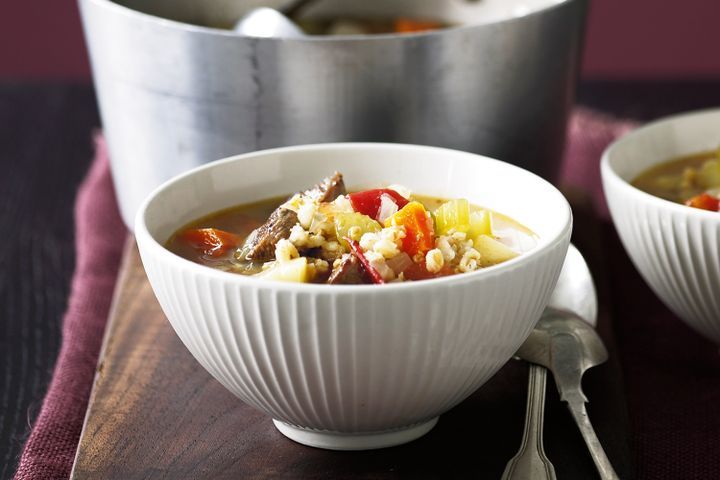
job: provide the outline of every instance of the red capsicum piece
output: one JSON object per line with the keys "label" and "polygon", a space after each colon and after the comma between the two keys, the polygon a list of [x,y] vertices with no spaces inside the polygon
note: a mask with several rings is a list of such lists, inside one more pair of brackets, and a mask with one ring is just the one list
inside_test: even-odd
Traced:
{"label": "red capsicum piece", "polygon": [[704,193],[693,197],[685,202],[686,205],[692,207],[716,212],[720,211],[720,199],[712,196],[706,193]]}
{"label": "red capsicum piece", "polygon": [[179,239],[198,251],[209,257],[215,258],[223,256],[230,250],[237,248],[241,242],[240,236],[221,230],[213,228],[203,228],[201,229],[189,229],[184,231],[179,235]]}
{"label": "red capsicum piece", "polygon": [[344,237],[344,240],[347,241],[350,246],[351,251],[358,259],[372,280],[376,284],[384,284],[385,282],[382,277],[380,273],[375,268],[367,259],[364,254],[358,242],[348,237]]}
{"label": "red capsicum piece", "polygon": [[348,197],[352,206],[354,211],[368,216],[376,220],[381,206],[381,199],[382,195],[387,195],[393,199],[397,205],[399,210],[408,204],[408,200],[397,192],[391,189],[373,189],[349,194]]}

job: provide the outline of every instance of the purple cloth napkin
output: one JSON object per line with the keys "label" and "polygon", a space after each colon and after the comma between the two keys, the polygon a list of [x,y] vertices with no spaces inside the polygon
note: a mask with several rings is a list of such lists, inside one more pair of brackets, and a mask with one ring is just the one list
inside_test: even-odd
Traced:
{"label": "purple cloth napkin", "polygon": [[599,162],[604,149],[613,141],[636,126],[634,122],[614,118],[582,107],[578,107],[571,118],[568,128],[568,138],[566,146],[566,152],[561,171],[561,184],[578,188],[590,193],[594,201],[597,212],[603,219],[609,219],[609,213],[602,189],[600,178]]}
{"label": "purple cloth napkin", "polygon": [[126,229],[120,218],[109,171],[105,142],[98,136],[96,143],[96,157],[78,192],[75,207],[76,264],[68,306],[63,323],[63,341],[48,391],[24,449],[15,478],[44,480],[65,479],[69,477],[78,443],[90,393],[126,235]]}
{"label": "purple cloth napkin", "polygon": [[[608,223],[607,253],[613,304],[611,309],[625,378],[638,478],[657,480],[720,478],[720,357],[715,346],[690,330],[670,313],[649,290],[631,265]],[[121,256],[126,231],[120,219],[113,191],[104,141],[98,138],[96,158],[79,191],[75,207],[77,263],[68,310],[64,318],[63,343],[50,386],[22,455],[16,476],[18,480],[68,478],[79,439]],[[581,108],[576,111],[570,123],[567,150],[563,171],[563,183],[581,188],[592,193],[600,216],[607,219],[607,210],[601,190],[598,165],[602,151],[613,140],[631,128],[633,124]]]}

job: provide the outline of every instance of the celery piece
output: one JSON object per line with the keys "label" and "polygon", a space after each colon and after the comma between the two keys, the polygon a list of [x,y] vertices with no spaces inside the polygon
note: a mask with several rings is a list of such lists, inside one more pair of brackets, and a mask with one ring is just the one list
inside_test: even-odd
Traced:
{"label": "celery piece", "polygon": [[441,235],[445,235],[452,230],[460,232],[467,232],[470,228],[470,213],[469,202],[465,199],[454,199],[443,204],[434,211],[435,218],[436,234]]}
{"label": "celery piece", "polygon": [[479,235],[474,241],[473,247],[481,254],[480,264],[485,267],[497,264],[514,258],[519,255],[519,254],[502,243],[486,235]]}
{"label": "celery piece", "polygon": [[698,180],[702,187],[706,189],[712,188],[720,186],[720,159],[718,160],[713,159],[704,162],[700,168],[698,174]]}
{"label": "celery piece", "polygon": [[[351,213],[339,213],[335,215],[334,221],[336,236],[345,249],[349,251],[350,247],[344,239],[344,237],[349,236],[349,230],[353,227],[359,227],[360,235],[367,233],[372,233],[379,232],[382,228],[380,224],[368,216],[357,212]],[[358,238],[351,238],[354,240],[359,241],[360,239],[358,235]]]}
{"label": "celery piece", "polygon": [[257,274],[256,277],[272,280],[291,282],[306,283],[311,281],[310,274],[306,257],[300,257],[284,262],[280,262],[276,261],[270,268]]}
{"label": "celery piece", "polygon": [[474,239],[480,235],[485,235],[492,236],[492,213],[486,210],[481,210],[479,211],[473,211],[470,215],[469,219],[470,227],[468,234],[469,238]]}

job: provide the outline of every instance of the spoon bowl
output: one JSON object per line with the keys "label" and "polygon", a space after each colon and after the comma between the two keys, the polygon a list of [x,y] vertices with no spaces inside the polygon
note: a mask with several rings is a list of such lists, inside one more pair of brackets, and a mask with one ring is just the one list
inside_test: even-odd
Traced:
{"label": "spoon bowl", "polygon": [[251,37],[274,38],[296,38],[304,36],[304,32],[300,28],[295,22],[299,13],[311,4],[316,0],[295,0],[284,8],[279,10],[273,8],[265,7],[254,8],[241,17],[235,24],[234,31],[242,35]]}
{"label": "spoon bowl", "polygon": [[576,314],[570,311],[549,307],[544,312],[534,330],[518,351],[518,356],[526,361],[543,366],[552,372],[562,401],[566,402],[571,413],[586,443],[600,476],[604,480],[619,479],[602,447],[587,414],[585,403],[588,401],[582,390],[581,383],[584,372],[591,367],[604,363],[608,358],[608,353],[597,332]]}
{"label": "spoon bowl", "polygon": [[608,360],[608,352],[595,329],[574,312],[549,307],[544,312],[536,327],[518,351],[518,356],[525,360],[545,367],[553,371],[566,367],[558,363],[559,359],[557,352],[560,344],[566,345],[570,342],[574,343],[573,350],[577,353],[577,357],[573,362],[573,366],[577,367],[580,377],[588,369],[603,363]]}
{"label": "spoon bowl", "polygon": [[240,18],[236,24],[233,30],[237,33],[244,36],[262,38],[295,38],[304,36],[304,34],[298,26],[289,18],[278,10],[267,7],[259,7],[251,10]]}
{"label": "spoon bowl", "polygon": [[598,304],[596,291],[591,273],[585,259],[577,248],[571,244],[568,250],[561,272],[550,300],[548,306],[556,309],[569,311],[576,314],[589,325],[595,326],[597,321]]}

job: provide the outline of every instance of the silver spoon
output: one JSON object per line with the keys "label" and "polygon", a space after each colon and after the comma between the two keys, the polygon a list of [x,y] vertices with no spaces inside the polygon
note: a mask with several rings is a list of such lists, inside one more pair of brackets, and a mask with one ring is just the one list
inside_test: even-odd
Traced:
{"label": "silver spoon", "polygon": [[526,417],[522,443],[518,453],[508,462],[501,480],[555,480],[556,476],[554,468],[544,451],[543,440],[544,410],[546,383],[546,369],[538,365],[530,364],[529,369],[528,394],[526,409]]}
{"label": "silver spoon", "polygon": [[[517,454],[508,462],[502,478],[504,480],[527,479],[552,480],[556,478],[554,467],[545,454],[542,436],[543,428],[546,379],[546,368],[531,364],[529,370],[528,393],[525,428],[521,446]],[[584,259],[575,246],[570,246],[557,283],[549,303],[549,309],[561,309],[577,313],[591,325],[595,324],[597,316],[597,297],[590,272]],[[519,350],[524,349],[530,340],[528,339]]]}
{"label": "silver spoon", "polygon": [[608,353],[597,332],[572,311],[547,308],[529,338],[519,349],[518,356],[522,359],[547,368],[552,372],[562,401],[566,402],[571,413],[586,443],[600,476],[604,480],[619,479],[603,449],[588,417],[585,405],[587,399],[582,391],[581,382],[583,373],[588,369],[603,363],[608,359]]}
{"label": "silver spoon", "polygon": [[254,8],[240,18],[235,24],[234,31],[245,36],[269,38],[267,37],[286,38],[303,36],[304,34],[297,24],[293,21],[299,13],[316,0],[295,0],[284,8],[280,9],[265,7]]}
{"label": "silver spoon", "polygon": [[252,10],[239,19],[234,28],[234,31],[244,36],[263,38],[290,38],[303,36],[304,34],[297,25],[282,13],[272,8],[264,7],[252,9]]}

